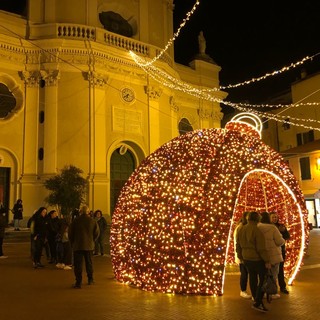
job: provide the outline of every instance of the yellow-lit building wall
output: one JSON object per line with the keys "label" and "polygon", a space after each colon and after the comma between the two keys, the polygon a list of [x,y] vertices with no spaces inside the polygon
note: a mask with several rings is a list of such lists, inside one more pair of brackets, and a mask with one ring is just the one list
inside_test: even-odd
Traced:
{"label": "yellow-lit building wall", "polygon": [[[91,210],[101,209],[105,215],[111,215],[114,168],[111,159],[115,152],[130,152],[135,169],[145,157],[165,143],[179,135],[179,122],[187,118],[193,129],[219,127],[222,115],[219,103],[205,101],[157,82],[134,62],[129,53],[130,49],[142,57],[151,59],[162,50],[173,35],[173,1],[152,0],[88,1],[35,0],[29,2],[29,19],[0,11],[1,28],[0,33],[0,82],[6,86],[16,100],[16,105],[7,116],[0,119],[0,169],[10,169],[8,208],[12,208],[18,197],[23,199],[25,220],[39,207],[45,205],[46,190],[43,185],[46,179],[58,173],[65,165],[73,165],[80,168],[88,182],[86,201]],[[174,63],[172,47],[154,64],[173,77],[199,88],[210,88],[219,86],[220,66],[207,61],[193,60],[188,67]],[[100,20],[100,12],[113,11],[127,20],[133,31],[133,35],[128,37],[106,29]],[[226,97],[226,93],[217,90],[216,97],[222,99]]]}

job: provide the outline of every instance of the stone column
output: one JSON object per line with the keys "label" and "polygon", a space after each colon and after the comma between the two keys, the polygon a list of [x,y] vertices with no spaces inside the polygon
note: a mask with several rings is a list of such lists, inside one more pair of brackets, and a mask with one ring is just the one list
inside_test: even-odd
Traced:
{"label": "stone column", "polygon": [[24,215],[24,219],[21,225],[25,226],[28,218],[37,207],[39,203],[43,203],[44,196],[43,193],[43,186],[39,178],[39,162],[38,158],[39,138],[39,82],[41,78],[39,71],[24,71],[19,73],[25,84],[24,118],[23,139],[23,151],[21,163],[21,176],[18,182],[17,187],[21,189],[18,192],[20,198],[33,200],[28,202],[24,202],[24,206],[25,210]]}
{"label": "stone column", "polygon": [[24,134],[23,132],[24,139],[23,143],[22,170],[21,174],[24,179],[28,176],[33,180],[37,175],[38,169],[38,139],[39,121],[38,117],[39,113],[39,96],[38,92],[39,88],[39,83],[41,76],[39,71],[24,71],[19,74],[25,83],[25,95],[24,118]]}
{"label": "stone column", "polygon": [[149,153],[151,153],[157,149],[160,145],[161,144],[160,135],[160,121],[159,114],[160,116],[159,103],[159,99],[162,93],[162,89],[160,87],[152,86],[148,86],[150,85],[146,86],[145,87],[145,93],[147,94],[148,98],[148,103],[149,125]]}
{"label": "stone column", "polygon": [[105,87],[109,78],[106,75],[98,73],[94,71],[87,72],[87,79],[89,82],[89,159],[89,174],[88,178],[89,182],[89,195],[88,193],[89,206],[95,210],[97,209],[101,209],[103,213],[108,214],[109,202],[107,199],[107,192],[109,187],[109,183],[107,179],[106,170],[107,165],[106,161],[106,104]]}
{"label": "stone column", "polygon": [[210,120],[212,117],[212,108],[209,108],[211,107],[205,105],[203,101],[201,101],[201,104],[199,110],[198,108],[198,112],[200,120],[200,128],[209,128],[210,126]]}
{"label": "stone column", "polygon": [[57,145],[58,111],[58,81],[60,77],[60,73],[59,70],[42,70],[40,71],[42,78],[45,82],[44,107],[44,121],[43,144],[44,151],[43,166],[43,173],[46,175],[52,175],[57,173]]}
{"label": "stone column", "polygon": [[172,138],[175,137],[179,136],[178,123],[178,117],[179,107],[175,100],[175,99],[172,95],[169,99],[170,107],[171,124],[172,132]]}

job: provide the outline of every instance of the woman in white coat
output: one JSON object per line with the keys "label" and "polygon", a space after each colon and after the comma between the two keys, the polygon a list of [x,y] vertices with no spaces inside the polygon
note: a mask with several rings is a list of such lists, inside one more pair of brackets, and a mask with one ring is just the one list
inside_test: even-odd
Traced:
{"label": "woman in white coat", "polygon": [[[266,247],[268,251],[270,259],[271,267],[271,271],[274,278],[275,279],[279,278],[278,277],[280,261],[281,263],[283,260],[281,249],[281,247],[285,242],[279,230],[275,225],[271,223],[270,216],[269,212],[262,212],[261,215],[260,223],[257,225],[264,235],[266,242]],[[278,298],[281,296],[277,294],[272,296],[274,300],[274,298]]]}

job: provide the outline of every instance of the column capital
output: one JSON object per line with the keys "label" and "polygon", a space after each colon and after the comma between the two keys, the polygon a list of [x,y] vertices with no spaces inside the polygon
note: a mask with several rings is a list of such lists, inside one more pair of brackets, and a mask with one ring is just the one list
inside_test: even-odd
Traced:
{"label": "column capital", "polygon": [[198,114],[200,118],[201,119],[203,120],[208,119],[212,117],[212,110],[208,110],[210,109],[204,107],[200,107],[198,110]]}
{"label": "column capital", "polygon": [[159,87],[151,86],[144,86],[145,92],[148,96],[150,100],[157,100],[161,97],[162,91],[163,90]]}
{"label": "column capital", "polygon": [[178,112],[180,108],[179,109],[179,105],[176,102],[174,96],[170,96],[169,99],[169,103],[172,111],[177,112]]}
{"label": "column capital", "polygon": [[41,76],[40,72],[36,70],[37,71],[23,71],[19,72],[19,74],[21,78],[25,83],[27,87],[35,87],[39,86],[39,82],[41,78]]}
{"label": "column capital", "polygon": [[60,70],[56,70],[58,69],[54,70],[40,70],[40,75],[41,73],[42,80],[45,80],[45,86],[57,86],[57,83],[60,78]]}
{"label": "column capital", "polygon": [[85,72],[84,76],[87,81],[89,81],[90,85],[94,87],[104,88],[107,84],[108,80],[108,76],[104,74],[96,72],[97,71],[90,71],[86,73]]}

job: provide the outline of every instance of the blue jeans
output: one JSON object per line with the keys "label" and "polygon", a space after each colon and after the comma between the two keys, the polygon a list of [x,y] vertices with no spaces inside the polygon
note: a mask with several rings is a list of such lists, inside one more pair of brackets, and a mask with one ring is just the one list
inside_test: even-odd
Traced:
{"label": "blue jeans", "polygon": [[247,268],[249,275],[249,282],[252,295],[255,299],[255,301],[256,305],[260,305],[262,302],[263,297],[264,293],[262,290],[262,286],[263,284],[264,278],[267,272],[267,270],[265,266],[265,262],[263,260],[255,261],[248,260],[244,260],[244,263]]}
{"label": "blue jeans", "polygon": [[19,229],[20,221],[19,219],[14,219],[14,227],[15,229]]}

